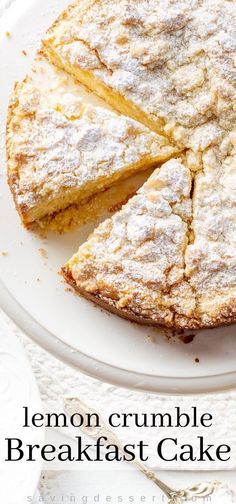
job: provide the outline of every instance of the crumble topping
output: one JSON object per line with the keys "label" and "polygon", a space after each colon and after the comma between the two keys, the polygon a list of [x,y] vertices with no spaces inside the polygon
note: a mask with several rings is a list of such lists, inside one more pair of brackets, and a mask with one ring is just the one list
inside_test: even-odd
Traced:
{"label": "crumble topping", "polygon": [[[187,243],[187,222],[191,215],[191,202],[190,198],[191,182],[190,170],[179,160],[172,159],[157,169],[135,196],[115,215],[101,224],[94,232],[87,243],[80,247],[78,254],[74,256],[68,265],[75,281],[90,293],[98,294],[102,292],[103,296],[113,299],[118,308],[123,308],[127,305],[132,306],[134,311],[143,310],[143,315],[154,312],[160,307],[164,317],[173,319],[172,308],[182,314],[191,315],[195,302],[190,287],[184,279],[184,253]],[[140,309],[140,299],[142,303]]]}
{"label": "crumble topping", "polygon": [[134,0],[103,0],[99,2],[87,2],[84,8],[79,1],[50,30],[44,41],[46,47],[59,56],[62,65],[68,63],[75,69],[79,67],[90,72],[108,86],[122,94],[125,98],[137,105],[152,118],[157,118],[163,120],[164,131],[178,142],[180,146],[199,150],[203,150],[219,142],[224,135],[228,133],[236,119],[236,114],[234,106],[236,77],[235,62],[236,39],[234,21],[236,14],[236,3],[232,0],[191,0],[187,1],[175,0],[142,0],[138,2]]}
{"label": "crumble topping", "polygon": [[[224,158],[217,148],[208,150],[203,156],[203,171],[195,175],[195,186],[193,200],[193,216],[192,227],[194,235],[194,242],[187,247],[186,256],[186,274],[198,295],[203,306],[207,298],[211,298],[213,290],[220,298],[235,298],[236,292],[236,161],[235,142],[236,136],[232,134],[223,150]],[[211,302],[217,304],[217,300],[215,297]]]}

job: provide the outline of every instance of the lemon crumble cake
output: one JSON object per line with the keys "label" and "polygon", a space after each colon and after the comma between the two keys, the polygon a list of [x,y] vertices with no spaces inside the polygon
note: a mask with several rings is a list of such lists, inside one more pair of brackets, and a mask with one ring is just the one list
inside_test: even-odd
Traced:
{"label": "lemon crumble cake", "polygon": [[9,109],[7,132],[8,179],[17,207],[25,226],[44,218],[46,223],[54,213],[71,205],[85,203],[91,196],[136,172],[163,163],[118,212],[99,226],[62,270],[66,279],[79,293],[123,317],[143,323],[174,328],[201,328],[236,322],[236,112],[235,31],[236,2],[232,0],[76,0],[58,19],[48,31],[43,41],[43,52],[37,56],[33,69],[23,83],[17,84]]}
{"label": "lemon crumble cake", "polygon": [[23,82],[16,85],[14,95],[10,104],[7,128],[8,178],[18,211],[26,226],[73,203],[84,200],[137,170],[145,169],[171,157],[176,151],[164,137],[156,134],[134,120],[107,109],[106,107],[86,103],[85,94],[71,76],[53,66],[42,55],[38,57],[31,72]]}
{"label": "lemon crumble cake", "polygon": [[235,103],[235,33],[234,21],[236,14],[236,3],[232,0],[138,0],[77,0],[58,19],[48,32],[44,40],[44,46],[51,61],[68,71],[120,111],[143,123],[151,129],[172,137],[181,146],[200,152],[211,146],[218,144],[231,129],[236,120]]}

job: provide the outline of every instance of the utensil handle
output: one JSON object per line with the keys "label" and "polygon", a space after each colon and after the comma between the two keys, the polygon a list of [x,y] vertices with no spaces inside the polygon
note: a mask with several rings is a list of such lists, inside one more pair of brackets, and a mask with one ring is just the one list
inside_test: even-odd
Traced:
{"label": "utensil handle", "polygon": [[[83,402],[76,398],[72,398],[64,400],[64,408],[67,413],[72,414],[76,411],[76,412],[81,414],[82,416],[89,413],[93,414],[95,413],[99,416],[100,420],[100,427],[88,427],[80,426],[80,428],[83,432],[91,437],[96,439],[100,436],[103,436],[107,438],[109,444],[116,444],[119,450],[122,455],[126,455],[120,440],[114,432],[110,428],[103,419],[98,413],[86,406]],[[159,487],[165,494],[169,499],[172,499],[174,491],[170,488],[163,482],[156,477],[154,472],[150,470],[140,461],[135,460],[133,461],[127,462],[132,464],[134,466],[141,472],[151,481]]]}

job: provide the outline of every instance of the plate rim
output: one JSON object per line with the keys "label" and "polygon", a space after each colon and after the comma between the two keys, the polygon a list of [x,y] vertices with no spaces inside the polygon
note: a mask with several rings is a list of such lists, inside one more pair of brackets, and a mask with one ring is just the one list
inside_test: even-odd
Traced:
{"label": "plate rim", "polygon": [[218,393],[235,389],[236,383],[236,371],[207,376],[195,377],[169,377],[145,374],[127,370],[98,360],[76,349],[61,340],[44,327],[24,308],[19,304],[3,282],[0,279],[0,306],[7,315],[16,325],[20,329],[40,346],[48,352],[66,364],[89,376],[101,381],[109,383],[118,387],[150,393],[156,393],[166,395],[200,395],[210,393]]}

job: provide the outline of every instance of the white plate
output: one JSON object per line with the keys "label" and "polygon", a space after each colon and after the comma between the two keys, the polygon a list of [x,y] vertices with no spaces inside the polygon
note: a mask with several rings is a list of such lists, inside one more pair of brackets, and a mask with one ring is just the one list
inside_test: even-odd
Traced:
{"label": "white plate", "polygon": [[[2,155],[3,176],[1,181],[0,192],[1,219],[0,224],[0,251],[8,251],[8,256],[0,256],[0,278],[2,285],[0,291],[0,302],[7,313],[33,338],[52,353],[83,371],[98,378],[123,386],[167,393],[197,393],[220,390],[236,386],[236,349],[235,326],[199,332],[193,343],[188,345],[178,342],[169,341],[152,329],[140,327],[103,312],[91,303],[65,291],[65,286],[57,273],[62,265],[76,250],[78,246],[86,237],[90,230],[89,226],[63,236],[50,235],[46,244],[36,235],[22,228],[6,183],[4,155],[4,149]],[[31,58],[23,56],[21,52],[23,48],[32,55],[39,40],[45,30],[68,1],[62,0],[43,2],[39,0],[31,1],[27,0],[23,3],[19,0],[9,10],[0,29],[3,37],[0,41],[1,61],[0,105],[3,113],[1,119],[2,129],[2,141],[4,141],[5,115],[10,90],[15,80],[24,76],[30,64]],[[47,260],[40,255],[39,248],[46,248],[48,256]],[[5,30],[11,31],[11,39],[6,38]],[[147,336],[157,335],[155,342]],[[195,363],[195,358],[201,359],[199,364]]]}
{"label": "white plate", "polygon": [[0,425],[1,450],[0,457],[0,501],[10,504],[22,504],[27,502],[27,497],[34,495],[39,480],[41,469],[41,462],[31,463],[9,463],[4,462],[5,447],[3,450],[3,440],[8,437],[17,437],[22,439],[23,443],[40,444],[44,436],[44,432],[40,429],[23,428],[23,406],[29,406],[31,413],[42,412],[42,407],[32,370],[27,360],[24,352],[16,336],[9,329],[0,316],[0,402],[1,406]]}

